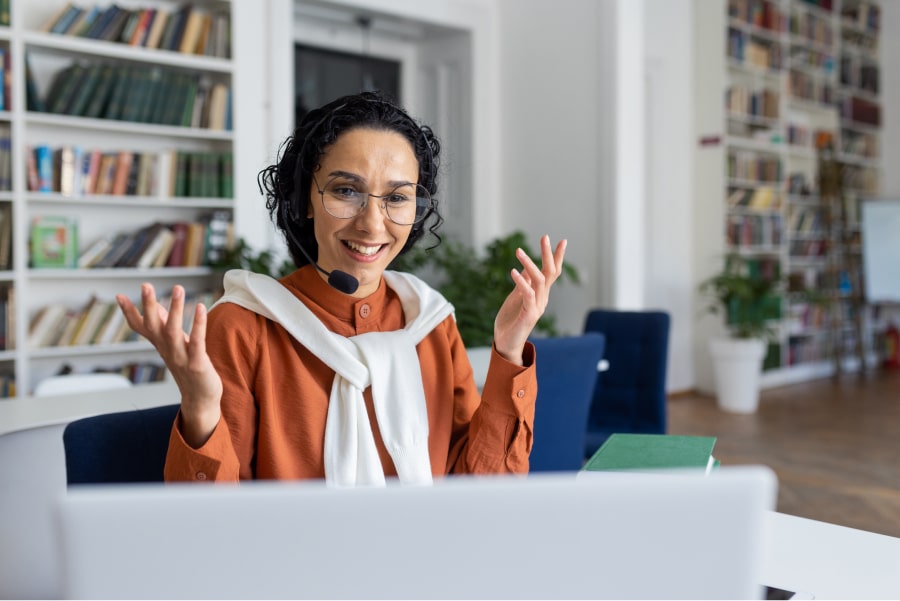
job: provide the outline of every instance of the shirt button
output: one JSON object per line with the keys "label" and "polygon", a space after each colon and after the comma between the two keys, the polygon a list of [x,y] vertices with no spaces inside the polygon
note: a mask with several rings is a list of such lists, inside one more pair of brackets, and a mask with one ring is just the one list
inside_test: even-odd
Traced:
{"label": "shirt button", "polygon": [[523,389],[519,389],[516,394],[518,398],[523,398],[525,395],[525,390]]}
{"label": "shirt button", "polygon": [[371,309],[370,305],[366,303],[366,304],[361,305],[359,308],[359,314],[362,318],[366,318],[370,315],[371,311]]}
{"label": "shirt button", "polygon": [[195,478],[198,480],[203,481],[207,479],[207,475],[204,471],[199,471],[195,474]]}

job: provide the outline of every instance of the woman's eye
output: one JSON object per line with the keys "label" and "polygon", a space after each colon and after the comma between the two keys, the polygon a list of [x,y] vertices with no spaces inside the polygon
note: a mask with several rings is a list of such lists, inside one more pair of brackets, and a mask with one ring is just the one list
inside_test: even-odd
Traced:
{"label": "woman's eye", "polygon": [[346,200],[354,200],[358,195],[356,191],[352,188],[348,187],[337,187],[332,189],[332,194],[336,197]]}
{"label": "woman's eye", "polygon": [[399,193],[394,193],[387,197],[387,201],[393,204],[399,204],[407,202],[409,200],[407,196]]}

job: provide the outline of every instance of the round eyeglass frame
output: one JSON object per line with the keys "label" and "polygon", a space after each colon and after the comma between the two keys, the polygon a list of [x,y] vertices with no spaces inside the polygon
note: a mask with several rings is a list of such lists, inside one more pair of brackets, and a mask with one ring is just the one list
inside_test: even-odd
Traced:
{"label": "round eyeglass frame", "polygon": [[[367,192],[358,193],[366,195],[366,200],[359,205],[357,213],[349,216],[336,215],[329,210],[325,201],[326,189],[331,182],[343,176],[337,175],[328,179],[324,188],[319,185],[316,176],[312,173],[312,178],[316,188],[320,195],[320,200],[323,208],[330,216],[340,219],[352,219],[360,215],[365,209],[368,204],[368,198],[375,198],[381,200],[380,206],[389,220],[397,225],[406,226],[416,225],[424,220],[434,210],[434,200],[426,188],[420,184],[403,184],[396,187],[388,193],[383,195],[378,195]],[[386,199],[399,189],[409,185],[413,185],[417,191],[416,214],[414,221],[410,223],[402,223],[395,220],[391,213]],[[419,197],[425,199],[428,203],[420,208],[418,202]]]}

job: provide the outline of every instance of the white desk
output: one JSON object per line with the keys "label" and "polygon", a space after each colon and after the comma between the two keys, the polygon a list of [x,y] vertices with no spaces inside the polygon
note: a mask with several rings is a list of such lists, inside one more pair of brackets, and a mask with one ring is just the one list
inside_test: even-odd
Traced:
{"label": "white desk", "polygon": [[900,599],[900,538],[896,538],[771,511],[766,522],[767,547],[763,561],[762,583],[784,589],[811,593],[817,599]]}
{"label": "white desk", "polygon": [[0,436],[13,432],[51,425],[68,423],[80,418],[107,413],[147,408],[180,402],[180,395],[173,379],[129,388],[94,391],[63,395],[42,397],[29,397],[18,399],[0,401]]}

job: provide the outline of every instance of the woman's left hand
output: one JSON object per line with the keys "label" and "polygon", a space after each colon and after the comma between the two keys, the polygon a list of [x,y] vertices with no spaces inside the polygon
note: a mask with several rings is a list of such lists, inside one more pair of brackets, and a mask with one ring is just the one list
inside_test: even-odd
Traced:
{"label": "woman's left hand", "polygon": [[515,287],[501,306],[494,323],[494,346],[498,353],[509,361],[517,365],[522,365],[522,356],[525,344],[537,322],[544,312],[548,302],[550,289],[561,273],[567,241],[562,239],[552,252],[549,236],[543,235],[540,242],[542,259],[540,269],[534,262],[520,247],[516,253],[523,270],[510,270]]}

